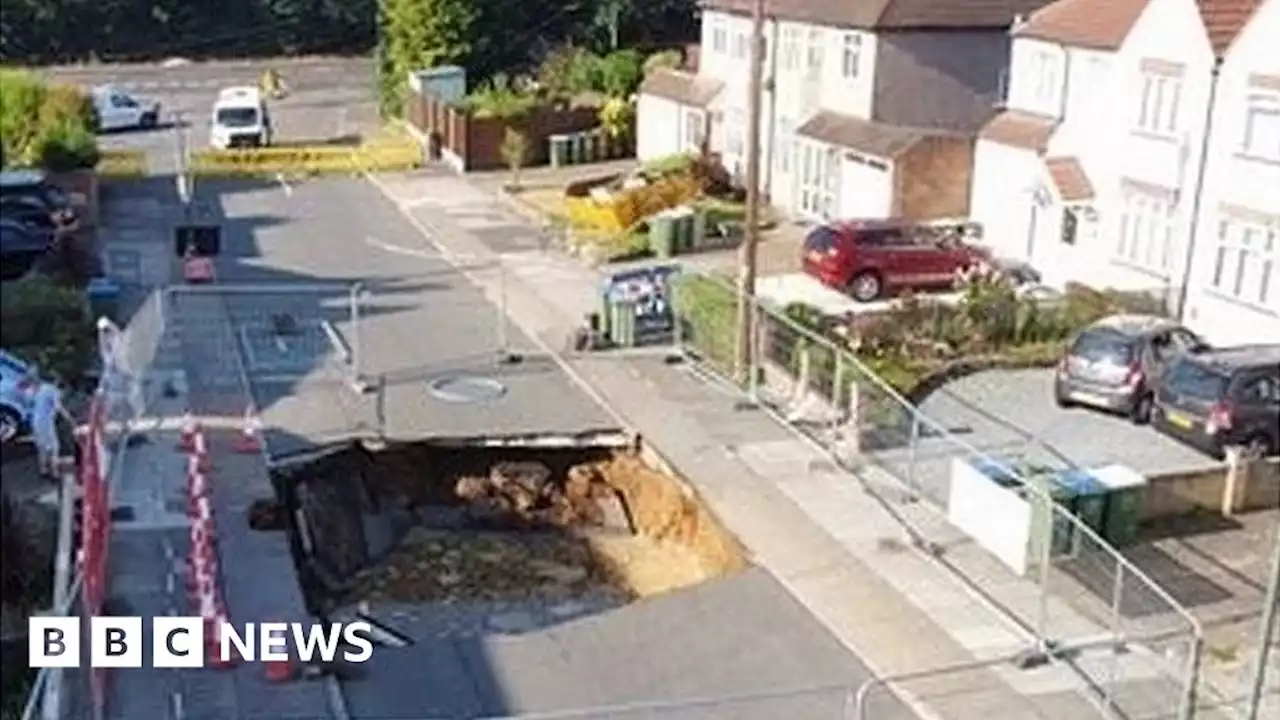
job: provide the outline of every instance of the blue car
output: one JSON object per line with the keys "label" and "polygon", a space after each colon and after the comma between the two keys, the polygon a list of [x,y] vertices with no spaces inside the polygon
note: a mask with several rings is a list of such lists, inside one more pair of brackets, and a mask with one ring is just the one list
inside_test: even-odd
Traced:
{"label": "blue car", "polygon": [[33,368],[26,362],[8,352],[0,350],[0,443],[9,444],[25,433],[29,429],[35,391],[31,379]]}

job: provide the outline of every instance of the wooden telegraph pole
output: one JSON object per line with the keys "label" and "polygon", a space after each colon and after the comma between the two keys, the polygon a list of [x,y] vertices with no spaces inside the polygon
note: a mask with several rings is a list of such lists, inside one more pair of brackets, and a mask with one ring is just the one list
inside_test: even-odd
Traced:
{"label": "wooden telegraph pole", "polygon": [[748,122],[746,142],[746,198],[744,238],[740,248],[737,317],[737,344],[734,369],[736,379],[741,383],[746,383],[755,364],[754,351],[754,303],[756,287],[760,193],[760,161],[762,98],[765,46],[764,31],[764,0],[754,0],[753,7],[750,55],[750,79],[748,91]]}

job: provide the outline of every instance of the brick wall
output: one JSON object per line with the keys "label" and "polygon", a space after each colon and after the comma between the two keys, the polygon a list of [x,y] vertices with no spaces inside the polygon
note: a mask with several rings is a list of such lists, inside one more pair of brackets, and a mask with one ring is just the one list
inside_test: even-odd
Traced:
{"label": "brick wall", "polygon": [[974,140],[964,137],[938,137],[924,139],[898,158],[895,168],[894,216],[915,219],[929,219],[966,217],[969,212],[969,199]]}

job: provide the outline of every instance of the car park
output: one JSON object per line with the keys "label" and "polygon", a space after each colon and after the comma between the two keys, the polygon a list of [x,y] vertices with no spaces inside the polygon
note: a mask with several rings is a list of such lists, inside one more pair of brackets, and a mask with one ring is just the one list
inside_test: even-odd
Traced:
{"label": "car park", "polygon": [[95,86],[90,92],[95,126],[100,132],[106,132],[133,129],[149,129],[159,126],[161,107],[159,102],[137,98],[112,85]]}
{"label": "car park", "polygon": [[993,259],[985,248],[967,242],[969,234],[967,226],[954,224],[942,225],[921,224],[896,220],[850,220],[818,226],[809,232],[803,243],[802,265],[804,272],[816,278],[826,286],[845,292],[860,302],[869,302],[904,289],[940,290],[952,288],[960,274],[973,268],[990,265]]}
{"label": "car park", "polygon": [[1195,334],[1170,319],[1151,315],[1123,314],[1103,318],[1076,334],[1072,339],[1055,372],[1054,397],[1059,407],[1083,406],[1123,414],[1137,424],[1149,422],[1154,397],[1165,369],[1181,355],[1204,350],[1208,345]]}
{"label": "car park", "polygon": [[1258,345],[1216,349],[1179,358],[1171,365],[1156,395],[1152,420],[1156,430],[1221,459],[1229,446],[1242,446],[1258,456],[1280,455],[1280,345]]}

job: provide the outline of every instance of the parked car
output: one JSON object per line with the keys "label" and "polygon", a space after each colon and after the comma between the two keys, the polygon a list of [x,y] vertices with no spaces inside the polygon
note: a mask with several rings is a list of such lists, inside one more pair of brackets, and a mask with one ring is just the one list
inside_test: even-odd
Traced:
{"label": "parked car", "polygon": [[1149,315],[1123,314],[1102,318],[1078,333],[1071,341],[1057,368],[1054,385],[1055,400],[1061,408],[1082,405],[1126,415],[1136,424],[1144,424],[1150,420],[1153,402],[1164,370],[1181,355],[1203,351],[1209,346],[1195,334],[1170,319]]}
{"label": "parked car", "polygon": [[33,368],[26,362],[6,351],[0,350],[0,443],[9,444],[18,438],[28,429],[33,405],[34,384],[31,380]]}
{"label": "parked car", "polygon": [[19,278],[27,274],[39,259],[48,254],[55,244],[56,238],[56,231],[23,224],[16,220],[8,218],[0,218],[0,278],[6,281]]}
{"label": "parked car", "polygon": [[1227,446],[1238,445],[1262,456],[1280,456],[1280,345],[1257,345],[1213,350],[1180,358],[1169,369],[1156,396],[1153,425],[1157,430],[1221,459]]}
{"label": "parked car", "polygon": [[47,209],[51,216],[56,215],[65,222],[73,223],[79,219],[70,195],[49,180],[48,174],[43,170],[24,169],[0,172],[0,202],[13,202],[20,198],[24,198],[31,202],[37,202]]}
{"label": "parked car", "polygon": [[101,132],[131,129],[149,129],[157,127],[159,123],[161,107],[157,101],[139,99],[113,86],[106,85],[93,88],[90,94],[92,102],[93,116],[96,129]]}
{"label": "parked car", "polygon": [[933,226],[895,220],[852,220],[817,227],[808,234],[803,245],[802,268],[827,286],[847,293],[860,302],[869,302],[901,289],[947,289],[953,287],[959,273],[980,265],[990,264],[991,258],[986,249],[965,242],[965,229],[959,226]]}

